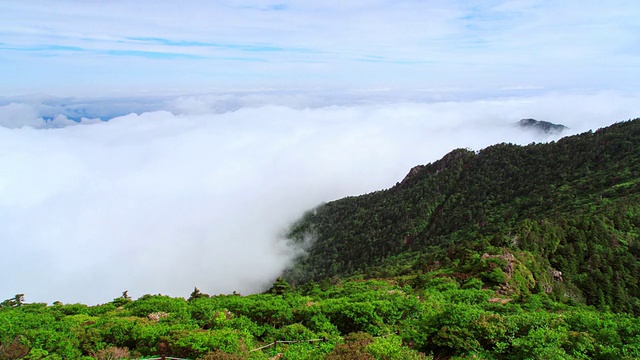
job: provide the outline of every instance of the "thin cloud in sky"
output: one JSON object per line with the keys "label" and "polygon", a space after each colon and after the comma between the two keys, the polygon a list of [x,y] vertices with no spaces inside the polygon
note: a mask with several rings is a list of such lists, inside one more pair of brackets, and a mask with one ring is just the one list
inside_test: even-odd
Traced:
{"label": "thin cloud in sky", "polygon": [[249,86],[257,84],[282,87],[301,86],[390,86],[396,88],[423,86],[482,86],[486,88],[513,86],[539,86],[550,88],[632,89],[637,86],[637,77],[629,76],[631,72],[638,72],[640,3],[633,1],[600,2],[596,1],[499,1],[483,2],[449,1],[401,1],[333,2],[329,1],[229,2],[192,1],[183,3],[165,1],[99,2],[60,1],[53,8],[49,2],[28,0],[0,5],[0,32],[4,66],[0,73],[7,81],[0,88],[5,95],[50,89],[68,94],[82,94],[89,90],[105,93],[121,92],[122,85],[133,91],[190,90],[224,86]]}

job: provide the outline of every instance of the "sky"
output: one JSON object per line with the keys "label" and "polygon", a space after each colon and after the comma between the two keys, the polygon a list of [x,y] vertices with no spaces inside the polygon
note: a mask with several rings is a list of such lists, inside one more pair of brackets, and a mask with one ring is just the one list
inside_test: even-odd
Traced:
{"label": "sky", "polygon": [[640,24],[640,3],[634,0],[496,1],[417,0],[287,1],[167,1],[163,0],[101,1],[57,0],[54,6],[49,0],[0,1],[0,95],[53,94],[59,96],[157,94],[216,90],[273,88],[284,89],[332,88],[367,89],[504,89],[611,89],[633,90],[639,86]]}
{"label": "sky", "polygon": [[[127,291],[135,298],[149,293],[188,297],[195,286],[207,294],[239,292],[246,294],[265,290],[301,250],[289,248],[284,237],[288,227],[306,211],[324,202],[387,188],[402,180],[412,166],[433,162],[455,148],[480,149],[502,141],[523,144],[549,141],[640,116],[640,4],[635,1],[352,1],[186,1],[55,1],[0,1],[0,274],[0,300],[24,293],[26,302],[105,303]],[[523,130],[514,124],[526,117],[567,125],[565,133],[552,135]]]}

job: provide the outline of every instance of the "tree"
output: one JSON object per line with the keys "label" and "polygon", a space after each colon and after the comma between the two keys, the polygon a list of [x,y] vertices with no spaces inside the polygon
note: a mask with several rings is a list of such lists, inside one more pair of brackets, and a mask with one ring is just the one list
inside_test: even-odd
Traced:
{"label": "tree", "polygon": [[4,302],[0,303],[0,307],[15,307],[22,306],[24,303],[24,294],[16,294],[14,297],[3,301]]}
{"label": "tree", "polygon": [[196,287],[194,287],[194,291],[191,294],[187,301],[190,302],[195,299],[202,298],[209,298],[210,296],[210,295],[203,293]]}
{"label": "tree", "polygon": [[288,291],[291,287],[289,283],[287,281],[280,277],[278,277],[268,292],[277,295],[282,295]]}
{"label": "tree", "polygon": [[124,306],[126,304],[132,302],[132,300],[130,296],[128,294],[128,290],[125,290],[120,297],[114,299],[112,302],[116,307]]}

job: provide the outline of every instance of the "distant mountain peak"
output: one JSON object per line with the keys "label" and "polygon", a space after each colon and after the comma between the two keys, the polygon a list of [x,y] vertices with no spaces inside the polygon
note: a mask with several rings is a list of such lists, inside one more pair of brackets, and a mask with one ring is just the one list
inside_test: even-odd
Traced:
{"label": "distant mountain peak", "polygon": [[535,130],[549,134],[553,134],[560,133],[567,129],[567,127],[561,124],[555,124],[550,122],[537,120],[530,118],[525,119],[521,119],[518,123],[519,126],[525,129],[530,129]]}

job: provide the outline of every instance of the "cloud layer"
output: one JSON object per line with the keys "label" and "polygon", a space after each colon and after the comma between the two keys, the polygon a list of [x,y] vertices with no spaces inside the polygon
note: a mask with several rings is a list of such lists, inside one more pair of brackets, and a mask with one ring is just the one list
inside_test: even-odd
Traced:
{"label": "cloud layer", "polygon": [[[281,240],[282,231],[304,211],[324,201],[386,188],[401,180],[412,166],[433,161],[456,147],[477,149],[502,141],[522,143],[551,140],[513,126],[520,118],[532,118],[565,124],[573,134],[637,116],[638,98],[611,93],[587,95],[556,94],[488,100],[370,104],[299,106],[300,98],[283,97],[281,101],[248,100],[235,110],[220,111],[220,96],[199,96],[164,99],[156,110],[114,117],[108,121],[73,121],[62,115],[54,115],[46,122],[39,118],[43,110],[64,109],[64,104],[6,101],[0,108],[0,273],[0,297],[24,292],[28,301],[103,303],[111,300],[127,289],[134,298],[150,292],[187,297],[195,285],[209,294],[259,291],[270,284],[292,257]],[[173,107],[173,112],[165,111],[161,107]],[[88,107],[84,113],[98,112]]]}

